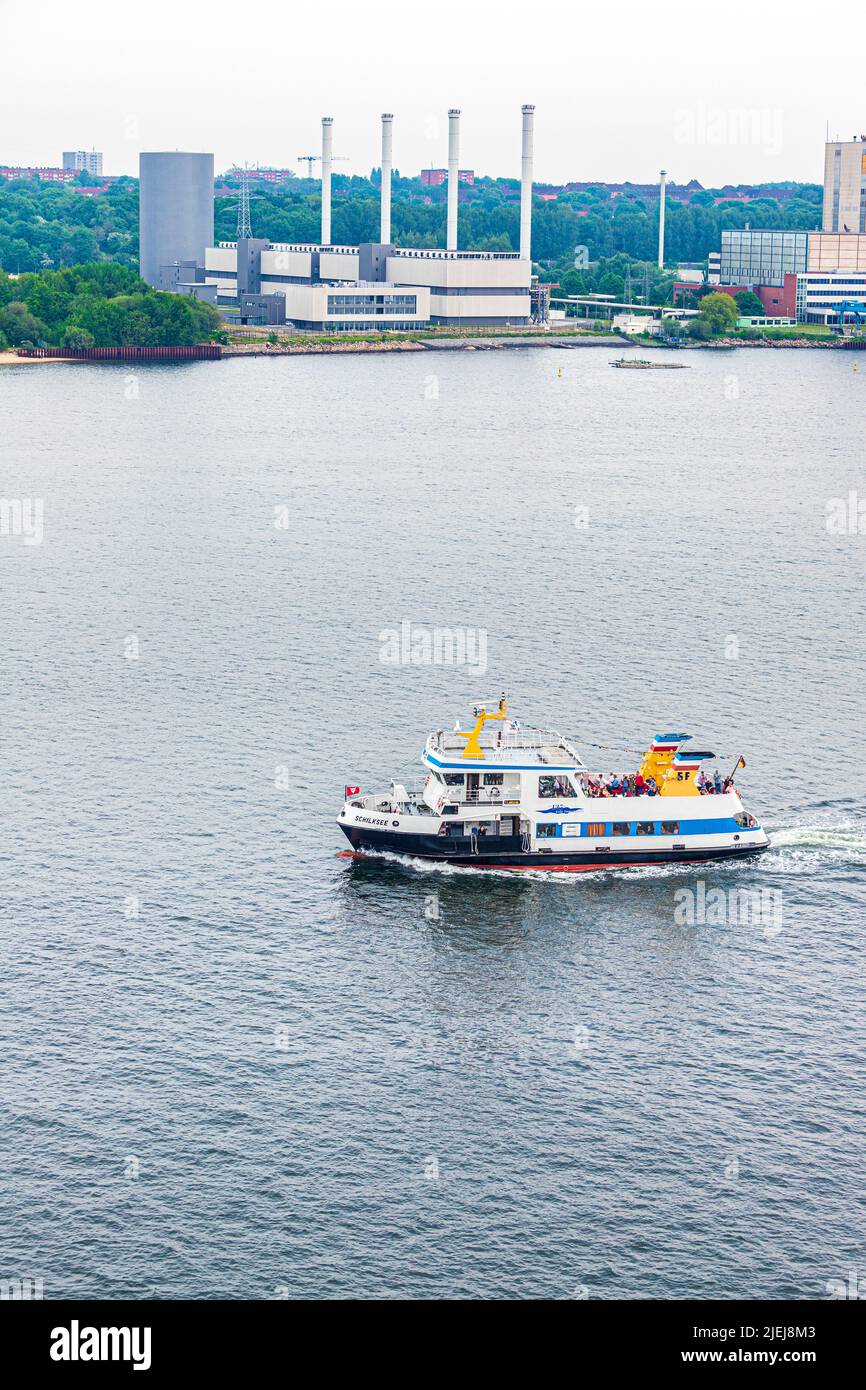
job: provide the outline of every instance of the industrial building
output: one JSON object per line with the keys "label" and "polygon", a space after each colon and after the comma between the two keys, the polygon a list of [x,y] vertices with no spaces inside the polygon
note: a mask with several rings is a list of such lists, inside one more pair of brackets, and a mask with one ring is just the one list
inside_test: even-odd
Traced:
{"label": "industrial building", "polygon": [[866,134],[847,142],[829,141],[825,144],[825,161],[822,228],[823,232],[852,233],[866,233]]}
{"label": "industrial building", "polygon": [[214,157],[208,153],[164,152],[140,153],[139,174],[139,250],[140,274],[147,283],[156,288],[162,287],[162,267],[170,267],[179,262],[192,262],[195,267],[204,267],[206,249],[214,243]]}
{"label": "industrial building", "polygon": [[753,230],[723,230],[721,236],[720,276],[722,284],[734,284],[750,288],[756,285],[784,285],[784,275],[806,271],[809,233],[802,231]]}
{"label": "industrial building", "polygon": [[381,136],[380,240],[355,246],[336,246],[331,243],[331,195],[333,119],[322,118],[322,181],[321,236],[320,243],[284,244],[248,237],[207,247],[203,260],[203,282],[216,288],[218,306],[233,307],[238,295],[284,296],[285,320],[303,329],[341,331],[415,328],[426,323],[456,325],[526,325],[531,319],[531,268],[530,253],[534,106],[522,107],[520,252],[461,251],[458,236],[460,110],[449,110],[446,249],[399,248],[391,241],[392,113],[382,114]]}
{"label": "industrial building", "polygon": [[798,322],[836,325],[841,306],[866,299],[866,234],[805,231],[747,230],[723,230],[720,269],[720,288],[732,294],[750,288],[760,299],[768,317],[796,317]]}

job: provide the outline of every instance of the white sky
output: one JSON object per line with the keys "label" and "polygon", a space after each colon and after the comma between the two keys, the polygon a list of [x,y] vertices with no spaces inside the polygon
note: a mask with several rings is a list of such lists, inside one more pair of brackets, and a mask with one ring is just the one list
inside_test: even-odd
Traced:
{"label": "white sky", "polygon": [[448,106],[463,109],[461,166],[496,175],[519,176],[521,102],[536,104],[535,172],[537,180],[593,179],[651,181],[664,166],[678,183],[696,177],[705,185],[791,178],[822,182],[825,129],[846,139],[866,128],[866,93],[857,79],[857,56],[866,28],[862,4],[839,0],[826,13],[791,0],[722,0],[716,4],[663,0],[653,5],[630,0],[587,6],[555,0],[538,6],[460,0],[366,5],[359,0],[329,0],[325,3],[152,0],[130,6],[101,0],[0,0],[0,163],[58,165],[63,148],[101,148],[106,173],[136,173],[140,149],[213,150],[218,171],[245,160],[305,171],[295,156],[320,149],[320,116],[334,116],[335,172],[366,173],[379,162],[379,114],[394,111],[394,161],[403,174],[446,162]]}

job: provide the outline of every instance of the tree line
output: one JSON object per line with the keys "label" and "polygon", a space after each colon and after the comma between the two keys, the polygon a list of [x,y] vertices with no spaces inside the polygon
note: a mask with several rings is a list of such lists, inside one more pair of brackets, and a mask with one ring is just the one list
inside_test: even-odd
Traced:
{"label": "tree line", "polygon": [[[126,177],[96,196],[87,196],[71,186],[0,178],[0,267],[10,273],[51,270],[93,261],[112,261],[134,269],[138,263],[138,182]],[[602,185],[585,190],[560,192],[553,200],[536,193],[533,210],[532,254],[535,261],[552,267],[571,255],[576,244],[587,245],[592,262],[622,254],[637,262],[655,259],[658,231],[657,197],[613,196]],[[818,185],[780,185],[794,195],[781,201],[768,197],[748,202],[731,199],[716,204],[712,190],[697,190],[688,203],[668,202],[666,218],[666,254],[668,261],[701,261],[720,246],[721,231],[728,228],[812,229],[819,226],[821,191]],[[519,246],[519,181],[487,178],[460,187],[460,245],[470,250],[517,250]],[[252,187],[251,208],[254,235],[285,242],[316,242],[319,238],[321,201],[318,180],[295,179],[280,187]],[[392,187],[392,236],[396,243],[409,247],[444,246],[446,190],[396,175]],[[377,171],[369,178],[335,175],[333,181],[332,235],[335,242],[347,245],[379,238],[379,193]],[[215,241],[235,239],[238,200],[230,194],[215,201]]]}
{"label": "tree line", "polygon": [[75,348],[121,346],[164,346],[189,345],[212,338],[222,325],[216,309],[189,297],[152,290],[132,269],[110,262],[87,264],[55,271],[45,270],[13,278],[0,271],[0,348],[45,345]]}

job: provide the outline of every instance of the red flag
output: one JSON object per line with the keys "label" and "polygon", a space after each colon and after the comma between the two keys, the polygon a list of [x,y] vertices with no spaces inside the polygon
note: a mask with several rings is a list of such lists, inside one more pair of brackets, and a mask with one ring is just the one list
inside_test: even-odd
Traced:
{"label": "red flag", "polygon": [[347,786],[345,788],[345,795],[346,799],[359,795],[360,791],[359,786]]}

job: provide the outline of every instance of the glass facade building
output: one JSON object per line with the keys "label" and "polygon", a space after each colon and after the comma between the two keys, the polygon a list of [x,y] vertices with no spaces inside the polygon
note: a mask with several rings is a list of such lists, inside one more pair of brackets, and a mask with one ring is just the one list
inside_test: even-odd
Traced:
{"label": "glass facade building", "polygon": [[804,272],[807,266],[808,233],[803,231],[752,230],[723,230],[721,236],[721,284],[744,285],[768,285],[783,286],[785,274]]}

